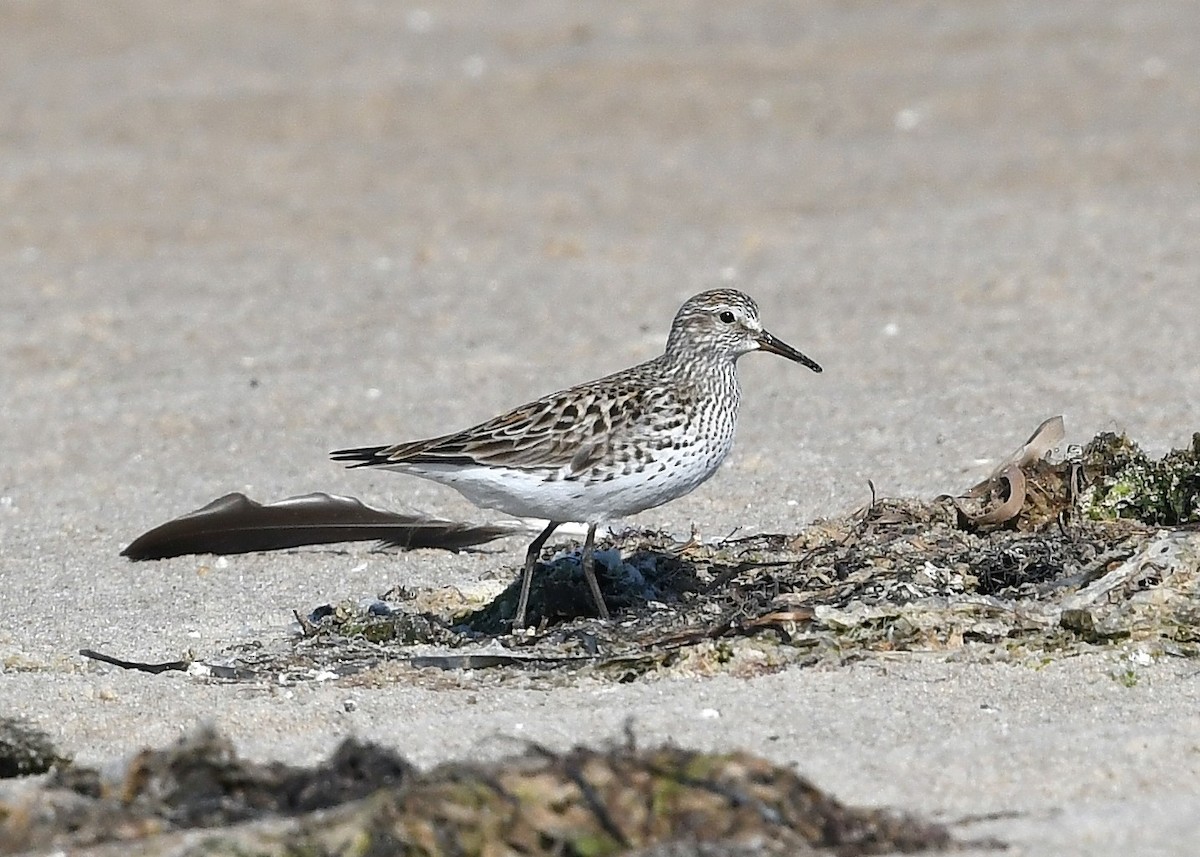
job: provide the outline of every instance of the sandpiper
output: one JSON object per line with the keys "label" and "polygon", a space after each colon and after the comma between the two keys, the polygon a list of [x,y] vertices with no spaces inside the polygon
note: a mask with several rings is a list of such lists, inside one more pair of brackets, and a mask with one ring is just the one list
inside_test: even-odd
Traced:
{"label": "sandpiper", "polygon": [[466,430],[424,440],[333,451],[333,460],[353,462],[350,467],[381,467],[452,486],[478,507],[497,509],[514,516],[549,520],[527,551],[513,628],[524,628],[532,576],[541,549],[556,528],[567,521],[588,524],[582,559],[584,573],[600,618],[610,617],[593,569],[596,526],[655,507],[689,493],[713,475],[732,447],[740,398],[736,361],[755,349],[774,353],[821,373],[820,365],[763,329],[756,302],[738,290],[721,289],[702,292],[686,301],[675,315],[663,355],[626,370],[542,397]]}

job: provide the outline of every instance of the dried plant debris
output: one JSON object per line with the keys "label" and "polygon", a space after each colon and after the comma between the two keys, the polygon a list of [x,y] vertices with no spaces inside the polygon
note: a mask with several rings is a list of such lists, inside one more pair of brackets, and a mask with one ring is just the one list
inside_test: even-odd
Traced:
{"label": "dried plant debris", "polygon": [[19,777],[43,773],[58,765],[66,764],[69,760],[58,752],[44,732],[23,721],[6,717],[0,717],[0,779]]}
{"label": "dried plant debris", "polygon": [[931,501],[878,499],[851,515],[815,523],[798,533],[681,544],[654,532],[599,545],[597,573],[614,621],[598,622],[582,579],[578,549],[549,559],[536,573],[529,611],[538,626],[532,633],[510,633],[517,589],[494,583],[417,592],[395,589],[379,600],[328,605],[299,616],[299,632],[294,639],[257,641],[186,666],[192,674],[242,681],[331,679],[386,666],[415,680],[429,680],[429,668],[545,670],[561,680],[580,672],[627,682],[649,673],[750,675],[794,664],[833,663],[896,651],[930,651],[984,659],[1070,654],[1091,646],[1131,642],[1160,654],[1194,656],[1200,653],[1200,537],[1195,522],[1199,442],[1152,462],[1128,439],[1105,434],[1056,458],[1047,455],[1064,434],[1060,417],[1047,421],[987,479],[964,494]]}
{"label": "dried plant debris", "polygon": [[[854,855],[945,850],[956,846],[945,827],[887,811],[847,807],[789,769],[745,753],[707,754],[670,747],[640,750],[630,745],[604,750],[577,749],[561,754],[533,746],[515,757],[484,764],[454,763],[421,774],[385,748],[347,740],[326,762],[312,769],[242,761],[226,738],[204,730],[165,750],[144,750],[123,766],[107,766],[108,773],[70,766],[37,788],[10,799],[0,792],[0,854],[35,849],[77,849],[106,842],[138,840],[138,853],[253,854],[565,855],[686,854],[823,854]],[[177,831],[205,827],[203,838],[182,839]]]}
{"label": "dried plant debris", "polygon": [[[1060,517],[1070,505],[1072,497],[1069,483],[1062,483],[1063,474],[1046,460],[1046,456],[1061,442],[1065,434],[1062,416],[1057,416],[1044,421],[1027,441],[999,465],[987,479],[972,488],[960,498],[940,497],[952,500],[964,525],[977,529],[999,526],[1011,526],[1026,530],[1039,529]],[[979,507],[974,512],[970,508],[972,503]]]}

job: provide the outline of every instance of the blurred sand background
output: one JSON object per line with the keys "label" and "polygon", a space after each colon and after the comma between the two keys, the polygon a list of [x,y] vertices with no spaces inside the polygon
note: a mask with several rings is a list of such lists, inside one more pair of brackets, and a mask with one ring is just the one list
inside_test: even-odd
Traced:
{"label": "blurred sand background", "polygon": [[821,377],[765,355],[743,360],[744,403],[737,447],[721,473],[694,494],[633,521],[678,532],[787,531],[866,502],[870,478],[884,495],[930,495],[971,485],[1047,416],[1062,413],[1075,443],[1104,430],[1126,431],[1156,452],[1187,443],[1200,424],[1200,5],[1186,2],[425,3],[279,2],[0,3],[0,402],[0,713],[26,715],[82,760],[99,762],[213,721],[250,756],[312,762],[350,732],[398,746],[418,763],[510,752],[518,738],[559,747],[614,739],[630,716],[640,737],[699,747],[743,747],[788,762],[846,801],[914,809],[945,820],[1001,815],[957,828],[965,836],[999,835],[1025,854],[1182,854],[1200,842],[1200,666],[1104,653],[1047,664],[971,664],[911,656],[828,671],[562,687],[447,673],[441,687],[227,686],[114,671],[76,656],[83,645],[150,662],[290,633],[291,611],[391,587],[468,582],[516,567],[525,543],[473,554],[314,551],[130,565],[117,552],[139,532],[235,489],[264,501],[320,489],[470,520],[484,517],[450,490],[388,473],[345,472],[326,459],[333,447],[408,439],[461,427],[529,398],[654,356],[680,301],[698,290],[731,283],[757,297],[769,329],[825,365]]}

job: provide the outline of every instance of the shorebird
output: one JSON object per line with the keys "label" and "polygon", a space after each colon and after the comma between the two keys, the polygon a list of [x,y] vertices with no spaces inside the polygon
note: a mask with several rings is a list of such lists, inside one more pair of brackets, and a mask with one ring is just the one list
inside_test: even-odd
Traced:
{"label": "shorebird", "polygon": [[549,522],[528,547],[513,628],[524,628],[532,577],[541,549],[556,528],[567,521],[588,524],[582,556],[583,571],[600,618],[610,617],[593,570],[596,526],[658,506],[687,494],[712,476],[732,449],[741,394],[735,363],[742,355],[758,350],[774,353],[821,373],[820,365],[764,329],[756,302],[738,290],[720,289],[703,292],[687,300],[675,315],[663,354],[644,363],[543,397],[464,430],[424,440],[333,451],[331,457],[355,467],[379,467],[417,476],[453,487],[474,504],[519,517],[544,519]]}

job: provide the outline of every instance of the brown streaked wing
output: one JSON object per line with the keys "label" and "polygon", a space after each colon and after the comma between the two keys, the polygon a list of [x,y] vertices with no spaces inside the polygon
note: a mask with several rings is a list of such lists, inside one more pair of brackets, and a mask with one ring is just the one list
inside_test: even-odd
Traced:
{"label": "brown streaked wing", "polygon": [[603,460],[612,441],[638,435],[650,424],[650,415],[673,397],[659,395],[653,403],[645,391],[636,385],[595,385],[559,392],[519,407],[471,428],[435,438],[398,445],[380,454],[389,463],[474,463],[534,470],[568,468],[573,475],[581,473]]}

